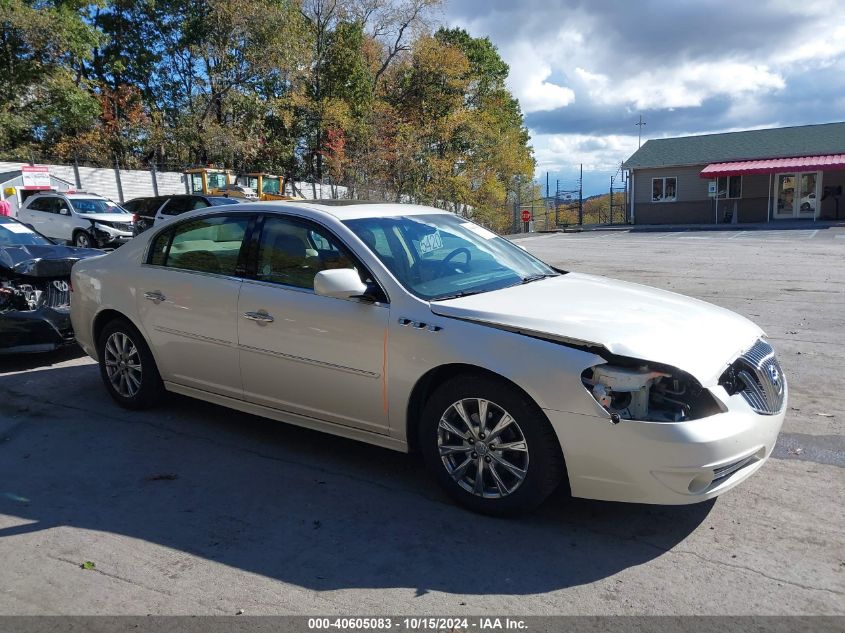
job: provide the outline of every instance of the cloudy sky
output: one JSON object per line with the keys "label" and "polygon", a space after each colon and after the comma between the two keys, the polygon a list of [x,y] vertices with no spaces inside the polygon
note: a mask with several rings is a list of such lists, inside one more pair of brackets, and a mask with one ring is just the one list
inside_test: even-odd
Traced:
{"label": "cloudy sky", "polygon": [[640,113],[646,122],[642,139],[745,129],[838,121],[845,120],[845,4],[840,0],[635,0],[446,0],[445,23],[467,29],[473,36],[489,36],[511,68],[509,86],[521,103],[532,137],[538,164],[538,178],[545,182],[545,171],[569,187],[576,181],[579,162],[585,166],[585,195],[607,191],[610,174],[637,149],[637,121]]}

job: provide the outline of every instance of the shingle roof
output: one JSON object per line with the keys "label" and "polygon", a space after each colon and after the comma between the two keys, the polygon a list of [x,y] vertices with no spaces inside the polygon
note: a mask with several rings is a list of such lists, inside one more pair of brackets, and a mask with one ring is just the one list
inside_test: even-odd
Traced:
{"label": "shingle roof", "polygon": [[622,165],[626,168],[632,169],[670,166],[695,165],[732,161],[845,153],[845,121],[825,124],[778,128],[649,140]]}

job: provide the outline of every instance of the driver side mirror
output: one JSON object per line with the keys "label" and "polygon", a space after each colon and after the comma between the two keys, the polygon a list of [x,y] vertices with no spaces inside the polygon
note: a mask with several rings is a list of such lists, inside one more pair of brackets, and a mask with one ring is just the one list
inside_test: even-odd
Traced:
{"label": "driver side mirror", "polygon": [[68,216],[70,215],[70,211],[68,207],[64,206],[63,206],[59,208],[59,214],[62,215]]}
{"label": "driver side mirror", "polygon": [[368,288],[360,279],[356,270],[348,268],[318,271],[314,279],[314,292],[319,295],[343,299],[362,297],[367,294]]}

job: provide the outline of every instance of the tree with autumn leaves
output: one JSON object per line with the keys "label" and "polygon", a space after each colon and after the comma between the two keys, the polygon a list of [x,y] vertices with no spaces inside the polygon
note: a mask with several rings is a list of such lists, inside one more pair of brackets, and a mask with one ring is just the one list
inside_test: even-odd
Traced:
{"label": "tree with autumn leaves", "polygon": [[197,164],[221,164],[238,171],[267,171],[281,174],[287,179],[339,185],[354,197],[419,202],[443,207],[502,231],[511,225],[510,203],[520,182],[530,183],[535,165],[519,105],[504,85],[509,70],[490,41],[457,29],[435,28],[437,0],[102,0],[97,4],[58,0],[0,0],[0,159],[36,156],[138,167],[150,165],[173,170]]}

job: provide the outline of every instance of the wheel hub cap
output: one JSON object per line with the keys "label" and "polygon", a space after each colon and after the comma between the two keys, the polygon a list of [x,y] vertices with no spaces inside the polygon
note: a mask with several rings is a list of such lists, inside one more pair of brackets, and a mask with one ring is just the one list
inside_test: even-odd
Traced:
{"label": "wheel hub cap", "polygon": [[138,349],[130,337],[122,332],[115,332],[108,337],[104,350],[103,357],[107,376],[112,387],[120,395],[127,398],[135,396],[141,388],[142,370],[140,355]]}
{"label": "wheel hub cap", "polygon": [[516,420],[503,408],[492,401],[476,398],[468,398],[454,403],[442,414],[438,427],[437,439],[441,460],[447,472],[460,487],[474,495],[486,498],[501,498],[512,494],[523,482],[527,474],[529,454],[526,440]]}

